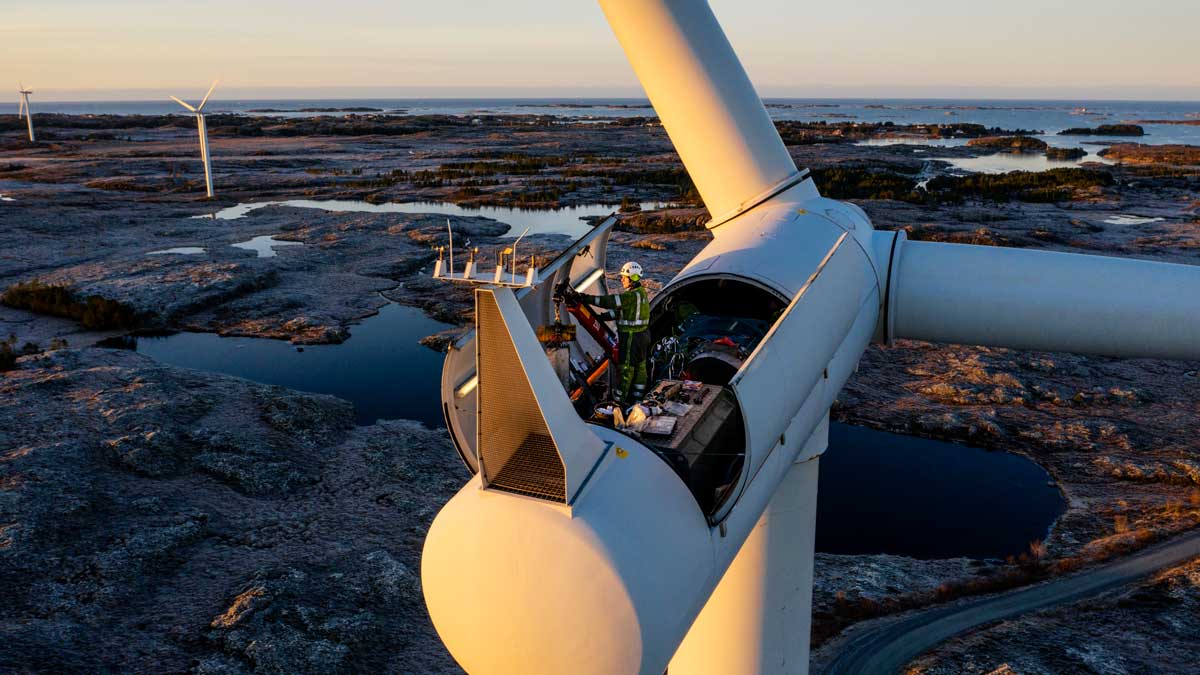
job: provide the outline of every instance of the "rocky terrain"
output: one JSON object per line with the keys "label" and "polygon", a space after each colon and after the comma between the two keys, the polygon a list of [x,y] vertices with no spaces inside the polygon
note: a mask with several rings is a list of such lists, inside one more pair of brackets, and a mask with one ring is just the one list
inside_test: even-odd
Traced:
{"label": "rocky terrain", "polygon": [[[444,237],[445,215],[346,213],[270,205],[233,220],[201,217],[238,202],[292,199],[447,200],[467,205],[554,206],[603,202],[626,211],[610,244],[609,260],[640,259],[656,289],[706,243],[705,215],[660,126],[647,118],[583,124],[552,118],[400,118],[366,115],[292,120],[234,117],[209,119],[219,200],[199,200],[194,128],[176,118],[65,118],[45,123],[44,142],[31,149],[0,123],[0,192],[15,201],[0,203],[0,288],[8,304],[38,311],[0,307],[0,331],[26,352],[0,380],[0,410],[17,424],[0,428],[0,580],[16,600],[3,613],[0,671],[77,672],[96,662],[113,672],[454,672],[424,613],[414,572],[427,522],[465,478],[443,433],[398,421],[357,428],[346,402],[165,366],[137,354],[86,347],[129,330],[193,330],[331,344],[353,338],[355,324],[392,299],[456,325],[470,320],[470,294],[424,277]],[[916,343],[871,348],[834,412],[841,421],[1021,453],[1045,466],[1068,499],[1068,510],[1036,553],[1038,569],[1074,568],[1197,524],[1200,477],[1200,363],[1108,359]],[[780,123],[797,163],[811,167],[823,193],[860,203],[880,229],[905,228],[910,238],[1200,262],[1200,174],[1186,154],[1143,146],[1114,145],[1106,154],[1119,164],[1004,176],[968,175],[935,158],[920,138],[1011,138],[1028,132],[963,125],[928,126]],[[889,556],[819,556],[816,594],[817,631],[827,636],[848,621],[937,599],[1029,564],[993,565],[964,560],[920,561]],[[453,228],[488,253],[503,245],[510,225],[481,217],[452,216]],[[300,243],[265,259],[231,245],[263,235]],[[974,157],[1012,145],[1006,140],[935,150],[938,158]],[[525,252],[547,259],[570,242],[563,236],[539,235]],[[632,205],[647,200],[675,201],[680,208],[642,213]],[[913,138],[915,143],[874,147],[855,143],[870,138]],[[177,247],[202,247],[202,254],[147,254]]]}
{"label": "rocky terrain", "polygon": [[1189,115],[1190,119],[1185,119],[1181,120],[1177,119],[1167,119],[1169,120],[1154,119],[1136,120],[1136,124],[1161,124],[1187,126],[1200,126],[1200,119],[1196,119],[1196,115]]}
{"label": "rocky terrain", "polygon": [[1200,166],[1200,148],[1195,146],[1179,145],[1147,145],[1131,143],[1113,145],[1100,152],[1101,156],[1110,159],[1132,164],[1152,165],[1163,164]]}
{"label": "rocky terrain", "polygon": [[417,573],[423,533],[442,502],[462,483],[462,470],[441,432],[398,421],[356,428],[347,402],[164,365],[123,350],[69,349],[21,358],[19,368],[0,379],[0,413],[7,422],[0,454],[0,582],[6,593],[0,632],[0,672],[208,673],[458,672],[436,637],[424,611]]}

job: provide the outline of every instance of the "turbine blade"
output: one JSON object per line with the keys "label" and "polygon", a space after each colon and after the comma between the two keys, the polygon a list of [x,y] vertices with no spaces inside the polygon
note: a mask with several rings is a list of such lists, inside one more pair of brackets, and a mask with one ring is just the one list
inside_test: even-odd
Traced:
{"label": "turbine blade", "polygon": [[[713,218],[711,228],[803,179],[751,82],[707,2],[666,0],[600,0],[600,5],[682,161]],[[805,198],[818,196],[808,181]]]}
{"label": "turbine blade", "polygon": [[216,87],[219,81],[214,81],[210,89],[204,97],[196,110],[198,111],[203,109]]}
{"label": "turbine blade", "polygon": [[192,112],[197,112],[197,108],[194,107],[178,98],[174,96],[170,96],[170,98]]}
{"label": "turbine blade", "polygon": [[1200,295],[1200,266],[1036,250],[915,241],[906,241],[898,252],[891,275],[895,337],[899,338],[1044,351],[1061,351],[1133,358],[1200,359],[1200,320],[1194,299]]}

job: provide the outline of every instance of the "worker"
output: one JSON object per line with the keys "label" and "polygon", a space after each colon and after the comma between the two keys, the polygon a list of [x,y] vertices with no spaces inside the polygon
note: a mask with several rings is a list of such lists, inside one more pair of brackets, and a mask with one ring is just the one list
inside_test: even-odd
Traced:
{"label": "worker", "polygon": [[645,393],[648,378],[647,369],[650,347],[649,321],[650,309],[648,295],[642,283],[642,267],[637,262],[629,261],[622,266],[619,274],[623,290],[619,293],[598,296],[581,294],[576,294],[576,298],[582,302],[610,310],[615,314],[618,333],[617,363],[619,379],[612,398],[622,404],[629,404],[642,398]]}

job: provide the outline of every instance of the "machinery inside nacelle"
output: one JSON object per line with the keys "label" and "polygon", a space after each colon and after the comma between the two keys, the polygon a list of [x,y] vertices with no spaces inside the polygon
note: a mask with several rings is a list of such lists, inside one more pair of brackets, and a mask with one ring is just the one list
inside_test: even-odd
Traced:
{"label": "machinery inside nacelle", "polygon": [[[648,365],[649,379],[646,396],[627,409],[611,402],[611,377],[594,375],[606,355],[584,353],[579,344],[573,344],[569,390],[581,416],[591,422],[615,427],[650,447],[684,482],[710,520],[734,494],[745,464],[746,432],[740,407],[730,382],[786,308],[786,302],[774,293],[745,280],[729,277],[712,277],[689,282],[668,290],[653,303],[650,322],[651,350]],[[595,334],[590,317],[569,309],[582,333],[591,334],[591,344],[604,346],[609,340]],[[612,327],[600,321],[606,331]]]}
{"label": "machinery inside nacelle", "polygon": [[651,320],[652,342],[654,348],[651,359],[651,379],[680,377],[719,386],[726,386],[785,308],[787,304],[775,295],[759,287],[735,278],[710,278],[689,283],[671,291],[653,305]]}

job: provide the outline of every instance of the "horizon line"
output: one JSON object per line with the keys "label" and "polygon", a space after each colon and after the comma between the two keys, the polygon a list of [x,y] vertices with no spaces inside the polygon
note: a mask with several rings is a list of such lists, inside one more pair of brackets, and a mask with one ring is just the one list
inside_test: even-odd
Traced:
{"label": "horizon line", "polygon": [[[452,95],[442,94],[340,94],[336,93],[278,94],[263,91],[255,94],[214,96],[211,102],[262,101],[352,101],[371,100],[484,101],[507,100],[534,101],[603,101],[622,100],[650,104],[649,99],[644,96],[617,94],[611,95],[567,93],[556,95],[545,94],[537,95],[529,94],[489,95],[481,93]],[[834,101],[838,100],[893,101],[898,100],[923,101],[1051,102],[1086,102],[1159,103],[1200,104],[1200,98],[1140,97],[1117,97],[1098,95],[1053,96],[1041,95],[987,95],[847,94],[831,95],[766,95],[759,97],[764,101]],[[48,90],[50,98],[33,94],[34,100],[44,103],[147,103],[171,100],[168,96],[159,95],[157,89],[137,90],[65,90],[74,93],[110,91],[126,93],[133,96],[144,95],[145,98],[116,97],[112,98],[76,98],[55,96],[53,88]]]}
{"label": "horizon line", "polygon": [[[763,100],[835,100],[1029,101],[1146,102],[1200,104],[1200,88],[1151,86],[1117,87],[1092,86],[1066,87],[980,86],[963,85],[921,86],[816,84],[805,86],[764,85],[759,88]],[[504,99],[559,100],[565,99],[588,100],[622,99],[649,102],[640,87],[621,86],[484,85],[472,86],[446,85],[275,85],[256,86],[231,85],[217,88],[215,100],[405,100],[487,100]],[[188,93],[193,87],[172,85],[139,87],[40,88],[34,86],[34,99],[49,103],[146,102]],[[195,86],[199,94],[206,87]]]}

